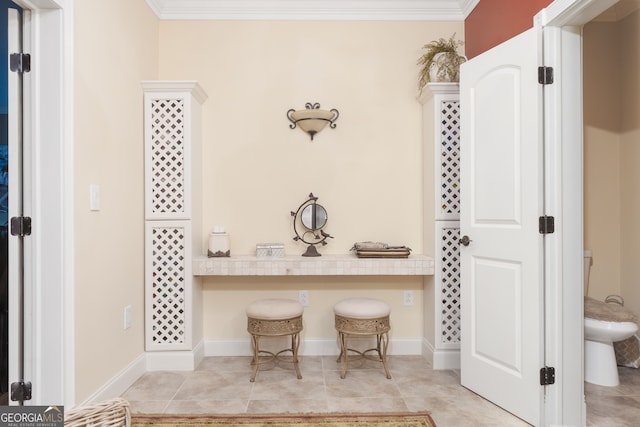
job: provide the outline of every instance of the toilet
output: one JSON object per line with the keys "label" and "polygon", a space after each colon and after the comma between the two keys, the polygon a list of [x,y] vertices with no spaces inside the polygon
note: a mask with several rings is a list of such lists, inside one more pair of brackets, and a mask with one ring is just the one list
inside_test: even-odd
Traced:
{"label": "toilet", "polygon": [[619,305],[602,302],[588,296],[589,274],[592,261],[591,251],[585,249],[584,258],[584,339],[585,381],[594,384],[604,386],[615,386],[619,385],[618,371],[613,343],[627,339],[636,333],[638,329],[633,314]]}

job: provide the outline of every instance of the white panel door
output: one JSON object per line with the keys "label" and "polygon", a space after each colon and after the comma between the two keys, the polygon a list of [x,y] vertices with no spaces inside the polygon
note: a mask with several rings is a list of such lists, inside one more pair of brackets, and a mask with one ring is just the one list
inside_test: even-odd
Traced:
{"label": "white panel door", "polygon": [[471,60],[462,66],[461,79],[461,233],[472,241],[461,252],[461,381],[463,385],[528,422],[537,425],[541,422],[543,407],[543,389],[538,378],[544,361],[542,239],[538,229],[538,219],[542,211],[542,90],[537,81],[538,30],[534,28]]}

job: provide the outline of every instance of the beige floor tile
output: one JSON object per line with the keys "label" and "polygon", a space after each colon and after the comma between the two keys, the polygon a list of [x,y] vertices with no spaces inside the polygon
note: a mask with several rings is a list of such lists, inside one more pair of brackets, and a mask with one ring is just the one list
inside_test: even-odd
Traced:
{"label": "beige floor tile", "polygon": [[220,356],[222,357],[207,357],[203,359],[196,369],[198,371],[220,371],[222,370],[227,372],[232,371],[238,371],[250,373],[252,370],[251,362],[253,358],[249,356],[243,357]]}
{"label": "beige floor tile", "polygon": [[588,426],[625,427],[630,426],[637,427],[640,423],[640,395],[635,397],[621,396],[609,396],[602,395],[598,396],[587,396],[587,406],[588,410],[587,423]]}
{"label": "beige floor tile", "polygon": [[132,386],[121,396],[128,400],[138,401],[149,400],[171,400],[174,396],[176,391],[190,374],[186,372],[174,372],[163,371],[159,372],[150,372],[146,373]]}
{"label": "beige floor tile", "polygon": [[249,399],[252,386],[245,372],[231,372],[219,371],[215,372],[205,371],[196,371],[185,379],[183,383],[176,393],[174,399],[177,400],[206,400],[227,399],[231,398],[238,399]]}
{"label": "beige floor tile", "polygon": [[[439,427],[456,426],[505,426],[522,427],[528,424],[460,385],[460,370],[432,370],[428,362],[420,356],[390,356],[388,362],[393,379],[387,379],[379,362],[364,361],[351,365],[345,379],[340,379],[341,364],[336,363],[336,356],[302,356],[299,362],[303,378],[298,380],[291,365],[279,364],[268,370],[261,370],[254,384],[249,381],[252,369],[250,357],[206,357],[194,372],[163,371],[146,373],[122,395],[130,401],[133,413],[294,413],[431,411],[433,419]],[[619,368],[621,386],[615,387],[602,387],[585,383],[587,410],[587,425],[596,427],[637,426],[640,418],[640,369]]]}
{"label": "beige floor tile", "polygon": [[324,378],[323,373],[318,371],[306,372],[301,379],[297,379],[295,372],[269,371],[265,372],[259,372],[250,395],[251,400],[278,400],[301,399],[325,399],[326,395],[324,385]]}
{"label": "beige floor tile", "polygon": [[400,397],[400,393],[393,380],[387,379],[383,371],[379,370],[366,369],[364,370],[350,370],[344,379],[341,379],[339,371],[328,371],[325,375],[325,383],[328,395],[333,397],[342,398],[377,397]]}
{"label": "beige floor tile", "polygon": [[322,372],[324,368],[323,367],[323,358],[320,356],[301,356],[299,359],[299,366],[303,376],[305,375],[305,372]]}

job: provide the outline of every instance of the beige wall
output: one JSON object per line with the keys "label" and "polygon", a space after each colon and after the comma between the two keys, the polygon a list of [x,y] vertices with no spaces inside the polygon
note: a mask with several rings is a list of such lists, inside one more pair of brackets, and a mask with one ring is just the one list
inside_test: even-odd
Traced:
{"label": "beige wall", "polygon": [[620,184],[620,144],[619,140],[620,118],[620,79],[618,63],[618,51],[612,47],[617,45],[616,24],[604,22],[595,22],[584,26],[584,121],[585,125],[584,144],[584,204],[585,248],[593,250],[593,260],[588,294],[593,297],[602,300],[609,294],[620,294],[620,221],[621,217]]}
{"label": "beige wall", "polygon": [[[105,1],[85,0],[75,2],[75,53],[74,181],[75,185],[75,282],[76,402],[82,402],[144,352],[143,289],[143,125],[141,80],[157,78],[158,64],[158,21],[144,1],[116,0]],[[101,189],[101,211],[89,212],[89,184],[98,184]],[[128,304],[133,307],[133,328],[123,331],[123,310]]]}
{"label": "beige wall", "polygon": [[[433,238],[423,246],[424,227],[423,200],[433,209],[432,165],[426,169],[428,184],[423,184],[422,106],[416,101],[417,61],[423,44],[436,38],[463,33],[462,23],[378,22],[247,22],[165,21],[160,24],[160,79],[197,79],[209,96],[203,107],[204,158],[203,223],[206,232],[215,225],[224,225],[231,235],[231,255],[252,254],[258,242],[285,242],[287,255],[302,254],[304,246],[292,240],[291,215],[312,191],[328,211],[329,220],[325,230],[335,237],[319,251],[326,254],[347,253],[355,241],[374,240],[410,246],[416,254],[433,254]],[[305,313],[305,339],[335,337],[330,307],[340,298],[353,295],[367,295],[385,299],[392,304],[393,337],[422,337],[422,279],[385,277],[351,278],[214,278],[204,282],[204,338],[246,339],[245,304],[264,296],[286,296],[296,298],[298,289],[309,290],[311,303]],[[307,134],[289,127],[286,110],[303,108],[306,102],[320,102],[323,108],[340,110],[336,129],[324,129],[311,143]],[[415,306],[402,306],[403,289],[415,290]],[[434,147],[427,146],[429,159]],[[430,220],[425,227],[434,228]]]}
{"label": "beige wall", "polygon": [[622,87],[620,148],[621,154],[621,200],[622,210],[621,273],[621,292],[625,299],[626,305],[633,310],[636,314],[640,314],[640,263],[638,259],[640,252],[640,53],[640,10],[620,22],[621,77]]}
{"label": "beige wall", "polygon": [[625,299],[627,307],[640,314],[640,265],[636,259],[640,249],[640,227],[637,220],[640,214],[640,174],[638,166],[640,159],[640,110],[638,106],[640,98],[638,56],[640,40],[638,33],[639,12],[635,12],[619,22],[593,22],[584,27],[584,88],[585,150],[585,247],[593,250],[594,262],[591,272],[589,295],[602,300],[609,294],[621,294]]}
{"label": "beige wall", "polygon": [[[82,402],[144,352],[143,129],[141,81],[154,79],[197,80],[210,96],[204,105],[203,254],[208,229],[223,224],[231,234],[231,254],[251,254],[259,242],[283,242],[288,254],[301,254],[305,248],[292,240],[291,213],[313,192],[330,213],[326,231],[335,236],[321,253],[346,253],[356,240],[377,240],[410,246],[416,254],[433,255],[433,214],[423,209],[433,210],[433,146],[423,147],[422,107],[416,99],[417,59],[425,42],[454,33],[463,34],[462,23],[372,22],[264,22],[158,21],[143,1],[84,1],[75,3],[75,167],[76,401]],[[355,295],[376,296],[392,303],[392,337],[418,339],[423,336],[423,280],[415,277],[210,278],[204,282],[204,339],[246,339],[245,305],[263,296],[296,296],[299,289],[309,290],[311,306],[306,309],[304,339],[335,337],[330,306],[340,298]],[[340,114],[336,130],[326,129],[313,142],[299,129],[290,130],[286,110],[303,108],[306,102],[320,102],[323,108],[339,108]],[[88,185],[97,183],[101,189],[101,211],[89,212]],[[123,309],[127,304],[133,307],[133,328],[123,331]],[[402,290],[415,291],[415,306],[402,306]],[[432,135],[432,123],[427,123],[425,133]]]}

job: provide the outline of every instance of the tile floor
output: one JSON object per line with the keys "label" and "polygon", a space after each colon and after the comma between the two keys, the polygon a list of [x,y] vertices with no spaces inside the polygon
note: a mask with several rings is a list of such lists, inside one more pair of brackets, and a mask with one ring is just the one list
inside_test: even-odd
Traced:
{"label": "tile floor", "polygon": [[[524,422],[459,385],[459,372],[453,370],[433,371],[422,356],[389,356],[389,366],[393,379],[387,380],[378,362],[362,361],[353,363],[345,379],[340,379],[340,370],[334,356],[303,356],[300,363],[303,379],[297,380],[290,364],[282,363],[272,369],[259,371],[255,384],[249,381],[251,370],[250,357],[207,357],[194,372],[164,371],[147,373],[122,395],[131,402],[133,413],[271,413],[294,412],[392,412],[429,410],[437,426],[528,426]],[[640,419],[640,370],[620,367],[621,385],[615,388],[601,387],[586,384],[588,411],[588,425],[608,427],[637,426]]]}

